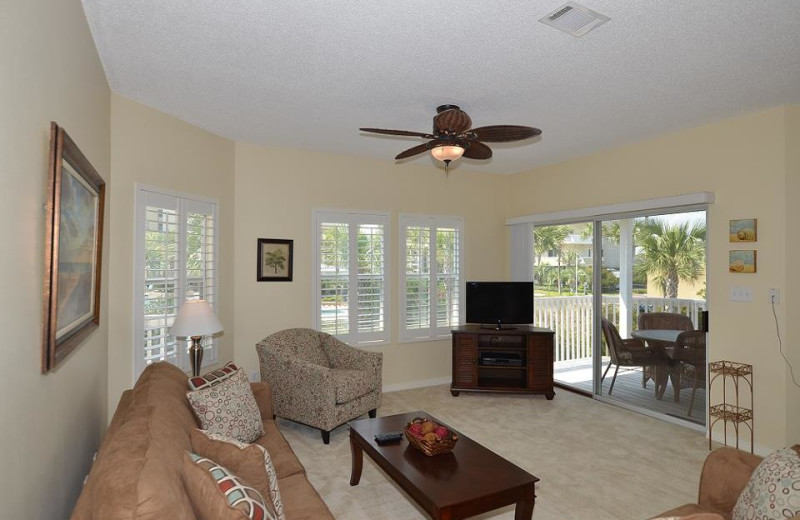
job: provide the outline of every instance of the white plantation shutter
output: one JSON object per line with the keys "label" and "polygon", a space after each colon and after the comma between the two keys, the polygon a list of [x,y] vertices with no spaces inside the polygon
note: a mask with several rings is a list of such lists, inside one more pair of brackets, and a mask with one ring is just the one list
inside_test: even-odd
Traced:
{"label": "white plantation shutter", "polygon": [[388,329],[386,321],[388,285],[386,260],[388,216],[384,213],[342,212],[330,212],[314,211],[316,266],[314,295],[315,317],[315,328],[338,337],[350,343],[359,344],[383,342],[388,340]]}
{"label": "white plantation shutter", "polygon": [[462,317],[461,260],[463,229],[463,220],[459,218],[428,216],[400,215],[399,221],[400,227],[401,259],[403,266],[401,273],[401,341],[417,341],[449,337],[451,328],[459,325]]}
{"label": "white plantation shutter", "polygon": [[[180,306],[185,300],[206,299],[214,309],[216,301],[216,246],[217,240],[216,203],[176,194],[160,192],[152,188],[138,187],[137,202],[135,297],[136,301],[134,313],[135,377],[149,364],[156,361],[168,361],[184,369],[188,369],[187,342],[168,335],[167,331],[174,321]],[[204,363],[210,364],[216,361],[217,355],[214,339],[207,337],[202,340],[205,349]]]}

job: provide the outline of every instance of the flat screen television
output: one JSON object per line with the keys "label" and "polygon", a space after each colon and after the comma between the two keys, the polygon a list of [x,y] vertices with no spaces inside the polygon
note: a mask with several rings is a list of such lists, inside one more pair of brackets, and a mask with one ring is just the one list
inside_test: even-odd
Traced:
{"label": "flat screen television", "polygon": [[533,282],[497,282],[469,281],[466,285],[466,322],[500,329],[519,324],[533,324]]}

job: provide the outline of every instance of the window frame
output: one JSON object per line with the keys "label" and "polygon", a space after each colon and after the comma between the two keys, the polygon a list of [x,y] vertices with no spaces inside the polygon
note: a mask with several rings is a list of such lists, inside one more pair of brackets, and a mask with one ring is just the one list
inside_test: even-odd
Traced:
{"label": "window frame", "polygon": [[[134,241],[133,312],[134,316],[133,339],[133,376],[135,381],[147,366],[144,354],[144,298],[141,290],[145,283],[145,273],[146,253],[145,249],[146,231],[146,210],[149,195],[156,198],[173,199],[181,223],[178,237],[179,259],[184,256],[178,279],[178,294],[184,294],[184,298],[178,305],[178,310],[185,299],[185,293],[187,285],[186,268],[187,214],[193,205],[210,205],[210,214],[213,220],[213,232],[212,261],[213,265],[212,282],[213,292],[209,304],[216,314],[219,300],[219,249],[220,237],[219,204],[217,199],[136,183],[134,201],[135,206]],[[176,356],[173,364],[187,372],[191,369],[188,351],[190,340],[176,339]],[[204,352],[204,364],[209,365],[218,362],[218,342],[208,337],[203,340]]]}
{"label": "window frame", "polygon": [[[337,338],[349,344],[365,346],[385,344],[390,341],[391,311],[391,275],[390,213],[386,212],[353,210],[315,209],[312,212],[313,275],[312,292],[312,325],[314,329],[322,331],[322,320],[320,304],[322,288],[321,259],[321,224],[326,223],[339,223],[355,226],[366,224],[383,225],[383,282],[382,286],[383,296],[383,330],[376,332],[358,332],[358,315],[357,310],[358,298],[348,298],[348,333],[332,334]],[[358,281],[357,255],[352,254],[354,243],[357,251],[358,234],[353,234],[348,231],[348,294],[357,294]],[[356,291],[351,291],[354,286]]]}
{"label": "window frame", "polygon": [[[400,214],[398,218],[399,267],[398,280],[398,290],[400,294],[399,315],[399,331],[398,342],[407,343],[434,341],[450,338],[452,329],[464,324],[465,316],[464,241],[464,217],[417,214]],[[459,289],[458,300],[458,322],[449,326],[442,327],[436,326],[436,311],[438,303],[435,293],[437,275],[436,246],[436,233],[431,231],[429,244],[430,264],[431,268],[429,288],[430,314],[429,319],[430,327],[418,329],[410,329],[406,328],[407,293],[405,289],[407,280],[406,267],[407,258],[406,241],[407,230],[408,226],[426,226],[433,230],[441,228],[456,228],[458,235],[458,280],[457,284]]]}

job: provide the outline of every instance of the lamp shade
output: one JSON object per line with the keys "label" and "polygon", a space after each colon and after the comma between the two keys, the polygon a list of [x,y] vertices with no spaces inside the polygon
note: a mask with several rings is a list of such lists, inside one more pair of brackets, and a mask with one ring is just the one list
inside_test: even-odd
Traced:
{"label": "lamp shade", "polygon": [[443,162],[455,160],[461,157],[465,150],[461,146],[447,145],[432,147],[431,152],[432,156],[436,159]]}
{"label": "lamp shade", "polygon": [[180,308],[177,316],[172,326],[168,334],[178,337],[205,336],[219,332],[224,329],[206,300],[190,300],[185,302]]}

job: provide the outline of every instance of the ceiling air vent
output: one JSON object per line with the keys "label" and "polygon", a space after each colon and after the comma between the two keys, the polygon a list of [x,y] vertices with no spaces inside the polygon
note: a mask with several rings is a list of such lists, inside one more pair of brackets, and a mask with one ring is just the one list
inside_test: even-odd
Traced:
{"label": "ceiling air vent", "polygon": [[602,24],[610,20],[610,18],[580,5],[574,2],[568,2],[545,16],[538,21],[554,27],[577,37],[582,36]]}

